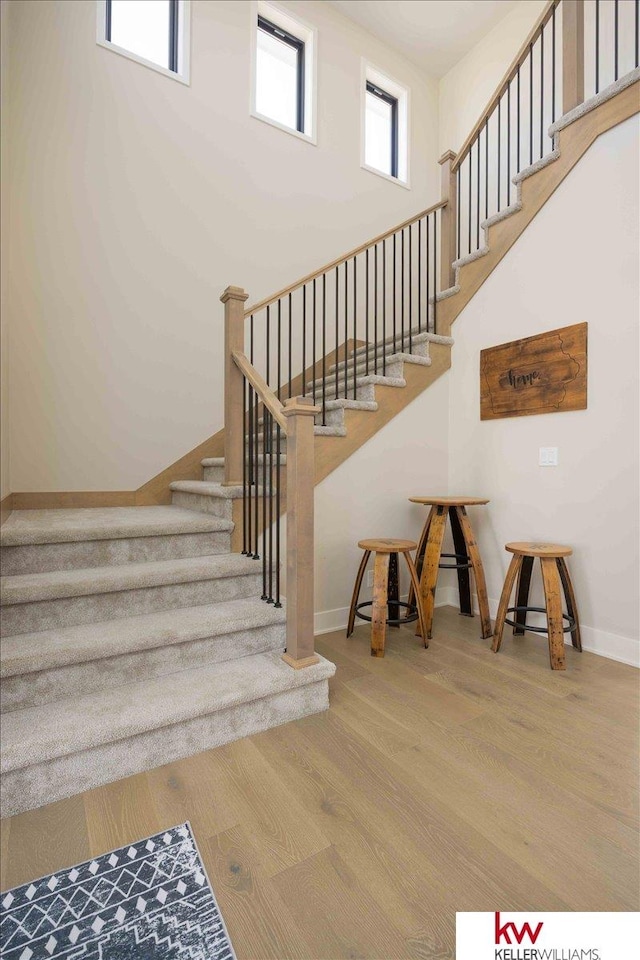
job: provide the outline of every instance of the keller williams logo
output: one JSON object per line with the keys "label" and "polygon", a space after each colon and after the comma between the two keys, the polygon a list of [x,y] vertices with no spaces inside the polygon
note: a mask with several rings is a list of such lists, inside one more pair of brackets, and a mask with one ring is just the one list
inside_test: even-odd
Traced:
{"label": "keller williams logo", "polygon": [[543,927],[543,922],[539,922],[534,931],[526,921],[519,930],[514,922],[507,922],[501,926],[500,912],[495,912],[495,944],[499,945],[502,939],[508,944],[512,944],[511,934],[519,946],[521,945],[526,935],[532,944],[535,944]]}

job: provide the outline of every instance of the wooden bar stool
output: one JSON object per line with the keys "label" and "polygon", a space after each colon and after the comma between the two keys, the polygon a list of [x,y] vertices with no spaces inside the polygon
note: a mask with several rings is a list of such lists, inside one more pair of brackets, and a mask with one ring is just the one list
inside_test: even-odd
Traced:
{"label": "wooden bar stool", "polygon": [[[408,540],[390,539],[372,539],[359,541],[358,545],[364,552],[356,578],[350,609],[347,630],[347,638],[353,633],[356,616],[372,623],[371,642],[371,656],[384,657],[387,625],[397,626],[417,620],[419,624],[418,631],[423,638],[424,644],[428,646],[418,591],[419,584],[413,560],[410,552],[416,548],[416,543]],[[397,569],[398,556],[401,552],[404,556],[409,571],[414,597],[418,595],[418,601],[406,603],[399,600]],[[373,600],[357,603],[367,563],[372,552],[375,552]],[[360,613],[361,608],[372,606],[372,617]],[[400,607],[408,608],[409,614],[405,617],[399,617]]]}
{"label": "wooden bar stool", "polygon": [[[513,635],[522,635],[527,630],[548,635],[551,670],[565,670],[564,633],[571,632],[573,645],[578,651],[582,650],[576,601],[565,557],[572,555],[572,548],[556,544],[519,542],[507,543],[504,549],[513,554],[507,573],[496,618],[492,649],[496,654],[500,649],[505,622],[513,627]],[[528,599],[534,558],[540,558],[546,608],[528,606]],[[538,627],[525,624],[528,611],[546,613],[547,627]],[[507,607],[516,577],[518,578],[516,606]],[[564,593],[567,610],[566,614],[562,611],[561,588]],[[515,620],[507,619],[507,613],[515,613]]]}
{"label": "wooden bar stool", "polygon": [[[416,559],[424,617],[428,637],[431,638],[438,569],[457,569],[461,615],[473,617],[469,571],[473,569],[481,623],[482,638],[489,638],[492,634],[484,572],[480,554],[466,511],[467,506],[488,504],[488,499],[466,497],[411,497],[410,502],[429,505],[430,511],[420,538]],[[442,546],[448,514],[454,542],[455,554],[442,553]],[[453,559],[454,563],[441,563],[441,557]],[[407,600],[412,601],[412,593]]]}

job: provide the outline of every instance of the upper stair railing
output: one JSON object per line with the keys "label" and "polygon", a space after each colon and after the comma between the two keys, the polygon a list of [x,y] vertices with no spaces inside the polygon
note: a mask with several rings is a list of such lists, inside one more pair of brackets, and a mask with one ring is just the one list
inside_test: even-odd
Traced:
{"label": "upper stair railing", "polygon": [[456,155],[451,154],[451,192],[456,198],[456,239],[454,261],[485,250],[483,224],[517,204],[519,176],[523,170],[553,155],[555,137],[548,130],[554,122],[584,101],[585,97],[594,95],[638,66],[639,0],[549,0],[526,40],[471,132]]}
{"label": "upper stair railing", "polygon": [[[526,170],[553,154],[554,140],[549,127],[584,101],[637,68],[639,47],[639,0],[549,0],[480,118],[458,152],[448,151],[441,159],[441,201],[246,310],[246,292],[229,286],[221,298],[225,306],[225,484],[242,487],[243,553],[263,562],[263,601],[281,606],[281,555],[286,552],[287,663],[299,668],[314,663],[313,549],[314,429],[336,434],[331,418],[335,409],[367,399],[371,377],[389,377],[389,368],[428,334],[438,333],[438,296],[455,283],[455,262],[484,251],[483,228],[492,217],[512,212],[518,200],[517,184]],[[281,521],[283,501],[287,510],[286,550],[282,550]]]}

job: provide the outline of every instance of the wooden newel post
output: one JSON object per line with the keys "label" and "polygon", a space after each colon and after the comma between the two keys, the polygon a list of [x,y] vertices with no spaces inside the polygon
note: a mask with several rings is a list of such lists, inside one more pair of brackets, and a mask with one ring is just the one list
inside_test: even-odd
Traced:
{"label": "wooden newel post", "polygon": [[441,243],[440,290],[449,289],[455,283],[455,272],[452,265],[456,258],[457,193],[456,186],[456,173],[451,170],[452,164],[457,154],[449,149],[438,161],[441,166],[441,199],[447,201],[447,205],[441,210]]}
{"label": "wooden newel post", "polygon": [[243,376],[233,360],[232,353],[235,349],[244,352],[244,303],[249,295],[241,288],[229,285],[220,298],[225,307],[225,355],[224,408],[225,446],[225,472],[223,486],[242,485],[243,481],[244,426],[243,417]]}
{"label": "wooden newel post", "polygon": [[562,103],[562,111],[566,113],[584,101],[584,0],[563,0],[562,7],[562,82],[563,86]]}
{"label": "wooden newel post", "polygon": [[309,398],[298,397],[286,400],[282,413],[287,419],[286,475],[287,483],[287,514],[286,627],[287,651],[283,656],[284,662],[297,669],[319,662],[314,650],[314,416],[321,411]]}

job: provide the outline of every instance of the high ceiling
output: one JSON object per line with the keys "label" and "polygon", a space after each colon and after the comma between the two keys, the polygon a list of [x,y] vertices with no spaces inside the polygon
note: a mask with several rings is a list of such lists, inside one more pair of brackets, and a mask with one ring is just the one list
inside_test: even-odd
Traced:
{"label": "high ceiling", "polygon": [[519,0],[327,0],[338,10],[395,48],[434,77],[441,77],[508,13],[516,6]]}

